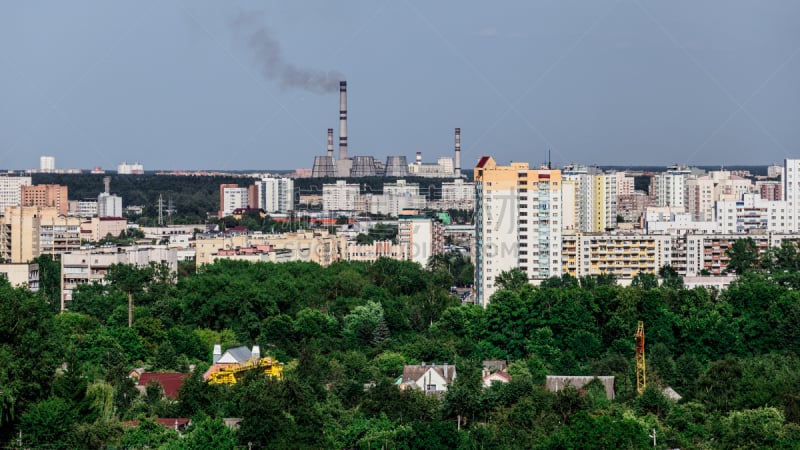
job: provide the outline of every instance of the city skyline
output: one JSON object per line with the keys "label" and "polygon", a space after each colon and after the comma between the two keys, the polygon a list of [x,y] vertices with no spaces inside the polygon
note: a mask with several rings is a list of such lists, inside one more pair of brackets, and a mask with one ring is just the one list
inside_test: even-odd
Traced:
{"label": "city skyline", "polygon": [[327,128],[337,128],[339,79],[348,80],[348,154],[376,156],[422,154],[426,162],[453,154],[452,128],[462,128],[463,169],[471,169],[482,155],[493,154],[498,161],[545,161],[549,149],[554,164],[621,165],[764,165],[800,156],[796,149],[800,131],[794,125],[800,98],[795,76],[800,72],[800,32],[792,23],[800,4],[731,2],[647,4],[636,1],[607,1],[576,4],[512,1],[500,7],[468,1],[457,8],[411,1],[332,4],[320,0],[298,4],[239,2],[233,4],[136,2],[105,4],[82,2],[6,5],[0,20],[0,96],[0,169],[36,168],[41,155],[54,156],[57,168],[115,168],[120,162],[139,162],[147,169],[277,169],[310,168],[314,156],[325,154]]}

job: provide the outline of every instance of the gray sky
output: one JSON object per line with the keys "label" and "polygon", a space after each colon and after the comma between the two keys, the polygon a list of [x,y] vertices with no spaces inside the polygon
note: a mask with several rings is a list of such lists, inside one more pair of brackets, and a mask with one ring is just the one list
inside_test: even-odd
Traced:
{"label": "gray sky", "polygon": [[54,155],[58,168],[115,168],[118,163],[139,161],[148,169],[285,169],[311,166],[314,156],[325,152],[327,127],[338,131],[338,92],[326,90],[343,74],[348,81],[349,155],[406,155],[410,161],[418,150],[427,162],[453,151],[453,127],[462,127],[463,167],[470,167],[485,153],[504,163],[514,160],[543,162],[549,148],[555,164],[766,164],[800,156],[800,55],[800,3],[795,0],[557,1],[442,2],[417,0],[203,2],[199,1],[7,1],[0,6],[0,169],[37,167],[41,155]]}

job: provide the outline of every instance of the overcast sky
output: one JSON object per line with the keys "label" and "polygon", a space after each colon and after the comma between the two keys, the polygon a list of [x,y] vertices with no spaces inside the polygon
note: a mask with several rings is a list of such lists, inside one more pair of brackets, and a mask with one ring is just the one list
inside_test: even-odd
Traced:
{"label": "overcast sky", "polygon": [[315,155],[325,154],[327,128],[338,130],[338,78],[348,79],[349,155],[406,155],[411,161],[418,150],[427,162],[452,152],[454,127],[462,127],[463,167],[471,167],[481,155],[492,155],[500,162],[518,161],[543,162],[551,148],[553,163],[665,165],[675,163],[706,165],[766,164],[800,156],[800,2],[795,0],[553,1],[446,2],[425,0],[301,1],[72,1],[7,1],[0,4],[0,169],[38,167],[40,155],[55,156],[57,168],[115,168],[119,162],[141,162],[146,169],[286,169],[311,166]]}

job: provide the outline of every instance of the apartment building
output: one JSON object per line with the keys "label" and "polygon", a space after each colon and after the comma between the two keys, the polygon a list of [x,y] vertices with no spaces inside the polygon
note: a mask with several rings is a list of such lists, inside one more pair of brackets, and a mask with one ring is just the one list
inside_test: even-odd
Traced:
{"label": "apartment building", "polygon": [[139,246],[125,247],[110,246],[88,249],[78,249],[61,254],[61,311],[69,310],[69,304],[72,300],[74,291],[78,285],[96,282],[103,282],[110,266],[117,264],[128,264],[140,267],[146,267],[152,263],[166,265],[172,274],[177,273],[178,262],[177,250],[161,246]]}
{"label": "apartment building", "polygon": [[222,184],[220,187],[220,208],[218,216],[220,218],[232,215],[235,210],[240,209],[245,210],[255,206],[256,192],[255,184],[249,187],[240,187],[235,184]]}
{"label": "apartment building", "polygon": [[31,177],[22,177],[0,176],[0,212],[5,212],[6,208],[10,206],[20,206],[22,198],[22,186],[31,186]]}
{"label": "apartment building", "polygon": [[360,188],[358,184],[349,184],[344,180],[337,180],[335,184],[323,184],[322,203],[324,211],[349,212],[364,211],[364,200],[360,193]]}
{"label": "apartment building", "polygon": [[688,178],[685,182],[685,207],[687,212],[691,213],[695,220],[702,221],[708,221],[713,220],[713,212],[715,201],[735,201],[741,199],[742,195],[749,193],[752,189],[751,181],[723,170],[724,171],[712,171],[706,176]]}
{"label": "apartment building", "polygon": [[441,200],[440,209],[474,210],[475,200],[475,183],[466,181],[459,178],[449,182],[443,182],[441,189]]}
{"label": "apartment building", "polygon": [[491,296],[496,290],[495,277],[505,271],[518,267],[532,280],[540,280],[560,275],[562,266],[561,247],[562,176],[560,170],[547,168],[531,169],[527,163],[515,162],[508,166],[499,166],[492,157],[482,157],[475,168],[476,196],[476,225],[475,265],[476,299],[479,304],[486,306]]}
{"label": "apartment building", "polygon": [[5,214],[0,220],[0,257],[12,263],[26,263],[43,254],[59,254],[80,248],[81,237],[80,228],[81,219],[61,216],[55,207],[33,207],[12,206],[5,209]]}
{"label": "apartment building", "polygon": [[68,212],[69,203],[68,198],[68,190],[67,186],[48,184],[43,185],[25,185],[21,186],[21,206],[32,206],[53,207],[57,208],[60,214],[66,216]]}
{"label": "apartment building", "polygon": [[564,234],[562,240],[563,264],[562,268],[563,272],[577,278],[586,276],[611,275],[620,280],[629,280],[641,273],[657,274],[659,269],[670,262],[671,237],[666,235],[620,234],[594,233],[578,233],[576,234]]}
{"label": "apartment building", "polygon": [[25,287],[32,291],[39,291],[40,275],[38,264],[34,263],[27,264],[23,263],[17,264],[8,263],[4,264],[0,264],[0,276],[9,282],[12,287]]}
{"label": "apartment building", "polygon": [[691,172],[688,168],[681,166],[671,166],[665,171],[654,175],[651,186],[657,207],[674,207],[685,208],[685,184]]}
{"label": "apartment building", "polygon": [[267,213],[282,212],[287,212],[295,209],[295,203],[294,180],[290,178],[264,178],[255,182],[255,190],[256,194],[255,207],[262,209]]}
{"label": "apartment building", "polygon": [[373,262],[381,258],[387,258],[397,260],[405,260],[409,259],[408,246],[401,244],[395,244],[391,241],[387,240],[376,241],[370,244],[359,244],[353,241],[348,242],[347,257],[347,261]]}
{"label": "apartment building", "polygon": [[407,259],[419,263],[421,266],[426,267],[430,257],[436,255],[444,253],[444,225],[438,220],[434,218],[423,216],[400,216],[398,222],[398,244],[406,248]]}
{"label": "apartment building", "polygon": [[326,266],[335,262],[347,260],[347,243],[346,238],[320,230],[314,231],[302,230],[297,232],[278,234],[248,233],[225,233],[209,235],[197,235],[195,240],[196,262],[198,267],[204,264],[211,263],[220,250],[229,250],[255,247],[260,245],[270,246],[275,250],[288,250],[292,252],[290,260],[313,262]]}

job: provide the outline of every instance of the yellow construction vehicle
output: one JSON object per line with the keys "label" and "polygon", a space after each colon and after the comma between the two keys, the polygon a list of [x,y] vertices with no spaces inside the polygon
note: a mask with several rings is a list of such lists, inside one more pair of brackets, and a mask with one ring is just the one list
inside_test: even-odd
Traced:
{"label": "yellow construction vehicle", "polygon": [[253,371],[259,372],[279,380],[282,378],[283,364],[270,357],[252,359],[243,363],[230,365],[210,374],[208,381],[211,384],[234,384],[247,373]]}

